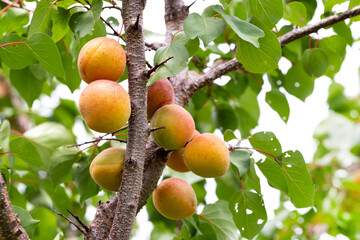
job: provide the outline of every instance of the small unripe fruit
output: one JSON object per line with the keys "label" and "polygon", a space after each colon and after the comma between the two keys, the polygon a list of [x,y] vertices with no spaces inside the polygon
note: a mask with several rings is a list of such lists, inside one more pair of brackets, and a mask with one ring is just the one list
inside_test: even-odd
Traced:
{"label": "small unripe fruit", "polygon": [[156,82],[147,88],[147,119],[150,120],[155,112],[161,107],[165,105],[172,104],[174,103],[174,91],[172,86],[169,80],[167,79],[161,79]]}
{"label": "small unripe fruit", "polygon": [[107,133],[112,132],[120,128],[128,121],[131,112],[130,99],[128,94],[122,86],[115,82],[107,80],[97,80],[86,86],[80,96],[79,103],[79,109],[81,114],[84,119],[87,126],[91,129],[98,132]]}
{"label": "small unripe fruit", "polygon": [[83,80],[88,83],[100,79],[106,79],[116,81],[123,75],[125,69],[126,63],[126,56],[124,51],[121,45],[116,41],[112,39],[105,37],[100,37],[91,40],[84,45],[81,50],[79,54],[78,61],[78,67],[80,75]]}
{"label": "small unripe fruit", "polygon": [[153,194],[153,200],[155,207],[159,212],[161,214],[167,218],[175,220],[180,220],[189,217],[195,213],[197,205],[197,201],[195,193],[193,189],[189,184],[182,180],[177,178],[168,178],[160,183],[154,191]]}
{"label": "small unripe fruit", "polygon": [[171,105],[166,105],[157,110],[151,120],[150,126],[153,128],[161,127],[165,127],[165,129],[161,129],[151,132],[151,135],[156,143],[160,146],[164,148],[169,150],[173,150],[178,149],[182,147],[193,137],[195,129],[195,124],[193,119],[190,113],[182,107],[174,104],[169,104]]}
{"label": "small unripe fruit", "polygon": [[100,186],[108,190],[112,191],[116,191],[119,187],[121,183],[122,177],[122,172],[124,164],[125,158],[125,154],[126,150],[122,148],[117,148],[109,148],[104,150],[95,157],[92,162],[90,166],[90,174],[94,181]]}
{"label": "small unripe fruit", "polygon": [[219,177],[225,174],[228,169],[230,162],[230,158],[229,151],[224,141],[219,137],[214,134],[206,133],[196,137],[190,142],[186,146],[184,152],[184,160],[186,166],[194,173],[202,177],[207,178]]}
{"label": "small unripe fruit", "polygon": [[[184,162],[184,155],[183,157],[184,148],[179,148],[181,149],[174,150],[168,154],[167,166],[172,169],[179,172],[186,172],[190,171],[187,167]],[[194,138],[200,135],[200,133],[196,130],[195,129]]]}

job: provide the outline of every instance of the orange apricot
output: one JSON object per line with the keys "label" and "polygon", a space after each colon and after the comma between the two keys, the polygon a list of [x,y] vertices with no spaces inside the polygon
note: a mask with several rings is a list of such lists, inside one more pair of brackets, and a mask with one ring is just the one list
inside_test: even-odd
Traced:
{"label": "orange apricot", "polygon": [[161,79],[156,82],[147,88],[147,116],[148,120],[150,120],[155,112],[161,107],[168,104],[173,104],[174,102],[174,91],[172,86],[169,80],[167,79]]}

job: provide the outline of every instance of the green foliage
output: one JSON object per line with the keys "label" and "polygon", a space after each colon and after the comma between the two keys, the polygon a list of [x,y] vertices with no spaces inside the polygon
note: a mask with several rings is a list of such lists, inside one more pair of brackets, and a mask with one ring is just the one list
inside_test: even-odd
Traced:
{"label": "green foliage", "polygon": [[[163,177],[179,177],[193,186],[199,206],[197,213],[181,222],[170,221],[157,212],[150,197],[146,205],[149,221],[154,225],[150,239],[204,240],[233,239],[319,239],[320,235],[314,230],[326,226],[328,235],[342,234],[351,239],[357,239],[360,230],[359,185],[353,182],[355,162],[359,160],[360,147],[358,122],[360,111],[359,95],[349,96],[336,77],[345,58],[347,46],[357,46],[358,41],[352,33],[353,23],[360,20],[358,16],[331,26],[334,34],[314,40],[307,35],[281,47],[278,38],[288,32],[318,20],[313,17],[318,2],[324,9],[322,18],[339,12],[336,5],[347,1],[341,0],[325,0],[323,4],[316,0],[289,1],[275,0],[220,0],[221,5],[207,6],[201,14],[190,12],[184,23],[183,30],[175,31],[169,45],[160,45],[153,58],[146,58],[155,65],[167,61],[157,69],[149,80],[148,86],[160,79],[172,77],[187,68],[192,71],[187,81],[192,83],[194,72],[204,76],[213,74],[212,64],[218,65],[235,58],[243,65],[240,69],[230,72],[199,90],[192,96],[186,108],[193,116],[197,129],[201,132],[221,132],[230,149],[230,167],[226,174],[210,182],[190,172],[181,173],[165,168]],[[31,239],[69,239],[70,224],[55,214],[54,209],[68,217],[67,208],[89,223],[92,219],[85,218],[85,213],[100,200],[105,202],[114,195],[100,188],[92,179],[89,172],[90,163],[98,152],[112,146],[118,146],[115,142],[84,146],[79,149],[66,147],[74,144],[79,132],[86,132],[89,139],[99,136],[82,127],[81,117],[76,102],[58,91],[66,86],[76,96],[81,80],[76,63],[81,47],[91,39],[107,35],[107,28],[101,16],[117,30],[121,29],[122,20],[119,14],[103,15],[103,6],[109,6],[109,0],[78,1],[68,0],[53,2],[46,0],[34,1],[31,5],[25,0],[23,9],[0,2],[0,169],[6,181],[10,199],[14,209]],[[332,80],[327,101],[332,114],[317,126],[314,136],[318,144],[312,164],[298,151],[286,151],[273,132],[253,132],[259,122],[261,105],[266,102],[286,124],[297,108],[287,102],[294,96],[304,102],[313,93],[316,77],[325,76]],[[262,194],[266,193],[266,182],[259,181],[264,177],[268,184],[280,192],[279,208],[275,210],[275,218],[269,220]],[[209,204],[209,190],[214,183],[216,198],[213,204]],[[290,67],[287,71],[278,65],[281,58],[290,62]],[[30,123],[31,129],[23,132],[21,122],[25,117]],[[56,104],[43,110],[45,99],[55,100]],[[304,211],[289,210],[287,201],[297,208],[313,207]],[[350,0],[349,8],[359,5],[360,0]],[[27,7],[37,5],[34,12],[26,11]],[[151,35],[145,34],[145,41],[151,43]],[[126,81],[128,76],[126,71],[119,81]],[[263,159],[253,152],[263,154]]]}

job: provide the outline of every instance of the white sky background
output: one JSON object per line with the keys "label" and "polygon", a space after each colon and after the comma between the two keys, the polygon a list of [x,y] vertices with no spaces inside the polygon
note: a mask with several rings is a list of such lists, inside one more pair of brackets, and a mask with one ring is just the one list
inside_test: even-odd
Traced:
{"label": "white sky background", "polygon": [[[328,88],[331,83],[330,79],[326,77],[321,77],[316,80],[313,94],[303,102],[281,90],[287,97],[290,107],[290,115],[287,125],[282,121],[279,116],[265,101],[265,93],[271,89],[269,83],[265,81],[263,88],[258,97],[261,113],[258,127],[255,128],[253,132],[264,131],[272,131],[277,137],[282,145],[283,151],[292,150],[299,150],[304,156],[306,162],[311,162],[314,153],[316,149],[316,144],[312,137],[313,132],[321,120],[325,119],[329,113],[328,106],[326,102],[328,94]],[[359,78],[358,74],[360,63],[359,53],[360,43],[358,42],[351,47],[347,47],[347,54],[340,71],[335,77],[335,81],[343,85],[347,96],[356,96],[359,92]],[[164,12],[164,1],[158,0],[148,0],[144,13],[144,28],[157,33],[165,33]],[[47,115],[59,101],[60,97],[74,100],[78,102],[81,91],[77,89],[72,95],[67,87],[61,86],[56,89],[51,98],[44,96],[41,97],[41,101],[36,101],[33,106],[33,109]],[[265,179],[261,178],[262,191],[269,219],[274,218],[274,212],[272,211],[278,207],[278,201],[273,201],[279,197],[279,191],[269,187]],[[139,240],[150,239],[150,235],[152,226],[147,220],[147,215],[144,208],[137,217],[139,229],[134,239]],[[195,12],[202,13],[203,9],[208,5],[219,4],[218,0],[208,0],[204,1],[198,0],[190,9],[191,12]],[[78,142],[84,142],[92,137],[87,135],[80,121],[74,126],[74,131],[78,137]],[[210,204],[216,201],[214,180],[210,179],[206,187],[208,192],[207,200]],[[360,22],[352,25],[353,38],[358,39],[360,36]],[[332,34],[332,30],[320,30],[319,35],[315,35],[315,38],[328,36]],[[290,65],[287,61],[281,60],[279,66],[282,71],[287,71]],[[319,20],[324,8],[317,7],[315,21]],[[163,42],[163,37],[145,40],[148,42]],[[150,63],[152,62],[153,51],[146,51],[147,57]],[[337,11],[343,11],[347,9],[349,3],[340,5]],[[92,220],[94,212],[94,208],[88,212],[87,217]],[[185,0],[186,5],[192,4],[193,0]],[[263,156],[254,154],[257,160]],[[113,12],[117,17],[121,15],[117,12]],[[290,209],[294,209],[292,204],[288,204]],[[87,85],[82,83],[81,90]],[[322,2],[318,5],[323,6]]]}

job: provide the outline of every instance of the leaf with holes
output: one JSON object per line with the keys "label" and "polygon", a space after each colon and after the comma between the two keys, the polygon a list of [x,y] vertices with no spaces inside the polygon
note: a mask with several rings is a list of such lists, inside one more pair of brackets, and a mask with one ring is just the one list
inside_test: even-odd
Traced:
{"label": "leaf with holes", "polygon": [[254,189],[257,193],[261,194],[260,180],[258,176],[257,175],[255,168],[255,162],[253,158],[251,158],[250,161],[250,167],[246,174],[244,176],[245,181],[244,184],[245,189]]}
{"label": "leaf with holes", "polygon": [[266,156],[270,156],[266,154],[268,153],[271,154],[277,157],[280,157],[282,153],[282,149],[280,143],[276,137],[272,132],[260,132],[253,134],[249,140],[249,141],[253,148],[255,148],[260,150],[263,152],[259,152]]}
{"label": "leaf with holes", "polygon": [[148,81],[148,86],[154,83],[158,80],[164,78],[171,77],[175,75],[184,69],[187,65],[189,55],[186,47],[181,44],[172,42],[170,45],[159,48],[156,52],[154,58],[154,65],[158,64],[166,60],[171,57],[166,63],[160,66],[150,78]]}
{"label": "leaf with holes", "polygon": [[313,92],[314,86],[314,79],[307,74],[304,70],[302,66],[303,65],[297,64],[299,65],[294,65],[290,68],[285,76],[283,84],[283,86],[287,92],[293,95],[303,101]]}
{"label": "leaf with holes", "polygon": [[248,18],[251,17],[255,17],[257,18],[266,25],[269,29],[273,28],[278,21],[282,18],[283,12],[283,1],[281,0],[245,0],[243,1]]}
{"label": "leaf with holes", "polygon": [[249,191],[243,191],[235,193],[229,202],[229,208],[233,217],[235,223],[237,227],[240,231],[242,236],[246,238],[251,239],[257,235],[261,230],[265,224],[267,220],[267,215],[263,200],[260,194]]}
{"label": "leaf with holes", "polygon": [[286,123],[288,120],[290,112],[290,108],[287,100],[285,95],[277,88],[273,88],[272,90],[266,93],[266,97],[265,98],[266,102],[270,105],[270,107],[278,113],[282,120]]}
{"label": "leaf with holes", "polygon": [[314,188],[312,180],[308,170],[307,169],[304,159],[302,155],[299,151],[288,151],[283,153],[282,163],[283,169],[288,187],[288,194],[292,203],[293,203],[295,207],[300,208],[313,206],[314,202]]}
{"label": "leaf with holes", "polygon": [[222,200],[218,200],[215,204],[209,204],[205,206],[202,212],[199,216],[200,221],[199,226],[200,231],[203,233],[213,232],[215,234],[211,237],[216,237],[217,240],[238,240],[238,235],[236,232],[237,230],[234,224],[227,202]]}
{"label": "leaf with holes", "polygon": [[237,168],[239,172],[240,176],[241,176],[247,172],[249,170],[250,166],[250,160],[251,152],[246,150],[236,150],[230,153],[230,159],[231,163],[235,165]]}
{"label": "leaf with holes", "polygon": [[185,19],[184,24],[184,31],[187,36],[191,39],[198,37],[204,42],[205,47],[212,41],[222,34],[226,27],[226,24],[224,20],[219,18],[213,17],[203,17],[196,13],[192,13]]}

